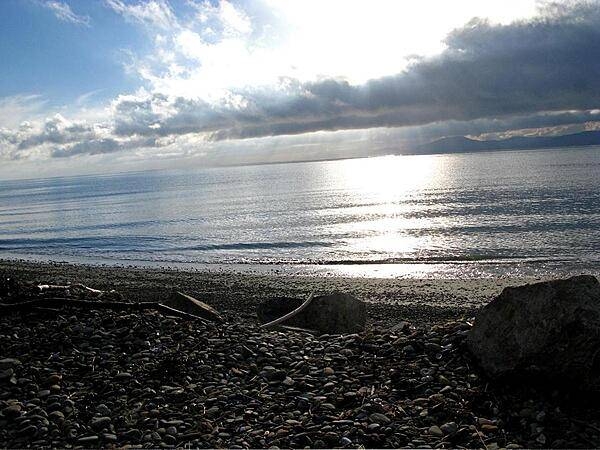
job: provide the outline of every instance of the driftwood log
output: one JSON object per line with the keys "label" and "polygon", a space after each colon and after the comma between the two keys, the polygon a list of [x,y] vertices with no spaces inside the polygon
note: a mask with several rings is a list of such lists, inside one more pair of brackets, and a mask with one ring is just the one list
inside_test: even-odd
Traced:
{"label": "driftwood log", "polygon": [[0,314],[6,314],[16,312],[27,312],[37,308],[76,307],[91,310],[133,311],[154,310],[168,315],[209,323],[206,319],[189,313],[178,310],[157,302],[143,302],[133,303],[110,301],[95,301],[81,300],[58,297],[50,297],[15,303],[5,304],[0,304]]}
{"label": "driftwood log", "polygon": [[312,301],[314,296],[314,291],[309,296],[306,301],[305,301],[298,307],[292,311],[270,322],[261,325],[261,328],[268,328],[276,326],[295,316],[305,309],[305,308],[309,306]]}

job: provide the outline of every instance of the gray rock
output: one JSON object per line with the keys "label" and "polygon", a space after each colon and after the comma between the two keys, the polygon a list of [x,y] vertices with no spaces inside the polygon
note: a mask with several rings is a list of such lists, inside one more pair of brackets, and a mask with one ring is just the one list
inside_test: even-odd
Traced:
{"label": "gray rock", "polygon": [[449,422],[444,424],[440,427],[440,428],[444,434],[453,434],[457,432],[458,430],[458,425],[454,422]]}
{"label": "gray rock", "polygon": [[22,409],[20,405],[11,405],[2,409],[2,415],[7,418],[11,419],[17,417],[21,415],[21,409]]}
{"label": "gray rock", "polygon": [[60,423],[64,422],[65,418],[63,412],[56,410],[57,411],[52,411],[48,416],[51,421],[56,423]]}
{"label": "gray rock", "polygon": [[[363,302],[350,295],[341,293],[332,293],[334,294],[315,297],[309,305],[301,312],[283,323],[286,325],[310,329],[329,334],[354,333],[364,330],[366,323],[366,306]],[[275,297],[264,300],[257,308],[257,314],[260,321],[266,323],[281,317],[299,307],[306,299],[283,297]]]}
{"label": "gray rock", "polygon": [[111,414],[111,410],[104,404],[100,404],[96,407],[96,411],[100,414],[104,416],[108,416]]}
{"label": "gray rock", "polygon": [[87,436],[79,438],[76,443],[83,445],[84,446],[88,445],[95,444],[99,441],[99,437],[95,435],[90,435],[92,436]]}
{"label": "gray rock", "polygon": [[557,280],[504,289],[501,294],[481,310],[467,339],[468,347],[488,375],[492,377],[529,376],[537,382],[544,381],[563,383],[596,391],[600,390],[600,294],[600,284],[594,276],[578,276],[563,280]]}
{"label": "gray rock", "polygon": [[12,377],[14,373],[14,370],[11,368],[9,368],[5,370],[0,370],[0,380],[4,380],[8,379]]}
{"label": "gray rock", "polygon": [[170,298],[165,301],[164,304],[171,307],[203,318],[210,321],[220,323],[224,322],[223,317],[213,308],[207,304],[181,292],[173,292]]}
{"label": "gray rock", "polygon": [[130,429],[122,434],[123,438],[137,442],[141,439],[143,434],[141,430],[137,429]]}
{"label": "gray rock", "polygon": [[117,441],[117,437],[115,434],[111,433],[103,433],[102,435],[102,439],[107,442],[115,442]]}
{"label": "gray rock", "polygon": [[177,444],[177,439],[173,435],[167,434],[163,437],[164,442],[168,445],[172,445],[173,446]]}
{"label": "gray rock", "polygon": [[93,429],[98,431],[111,425],[111,418],[109,417],[95,417],[97,418],[93,418],[90,424],[92,428]]}
{"label": "gray rock", "polygon": [[430,435],[437,437],[443,437],[444,434],[440,427],[439,427],[435,425],[429,428],[427,432]]}
{"label": "gray rock", "polygon": [[374,423],[377,423],[381,425],[385,425],[390,423],[391,421],[386,415],[379,413],[373,413],[369,416],[369,420]]}
{"label": "gray rock", "polygon": [[13,358],[2,358],[4,359],[0,359],[0,370],[2,370],[11,369],[19,365],[21,365],[21,361],[17,359]]}

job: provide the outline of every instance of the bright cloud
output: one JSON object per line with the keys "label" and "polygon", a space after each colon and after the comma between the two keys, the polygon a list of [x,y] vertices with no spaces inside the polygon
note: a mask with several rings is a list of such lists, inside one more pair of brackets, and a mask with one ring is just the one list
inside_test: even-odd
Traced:
{"label": "bright cloud", "polygon": [[136,3],[127,3],[121,0],[105,0],[106,4],[116,12],[122,15],[126,20],[162,30],[170,30],[178,27],[178,22],[169,4],[164,0],[153,0]]}
{"label": "bright cloud", "polygon": [[44,1],[43,5],[47,8],[53,11],[55,16],[61,21],[68,22],[73,24],[87,27],[90,26],[90,17],[85,15],[79,15],[74,13],[71,8],[67,3],[55,0]]}
{"label": "bright cloud", "polygon": [[[339,0],[265,1],[242,5],[225,0],[188,2],[103,0],[107,10],[117,14],[142,33],[152,49],[148,52],[126,49],[131,58],[126,67],[139,81],[139,89],[117,95],[103,106],[89,111],[82,108],[99,90],[81,93],[71,108],[57,110],[43,118],[44,98],[35,94],[0,98],[0,157],[13,160],[74,157],[80,155],[125,155],[129,158],[209,157],[217,150],[233,161],[243,160],[245,150],[265,158],[277,149],[300,148],[309,156],[325,141],[330,151],[348,152],[364,151],[364,138],[383,149],[450,134],[509,135],[511,130],[544,129],[549,133],[595,122],[600,101],[600,15],[597,3],[537,4],[532,1],[497,2],[465,1],[445,2],[426,0],[412,3],[380,0],[369,4]],[[57,4],[72,13],[67,3],[47,2],[43,5]],[[342,139],[352,140],[336,146],[331,142]]]}

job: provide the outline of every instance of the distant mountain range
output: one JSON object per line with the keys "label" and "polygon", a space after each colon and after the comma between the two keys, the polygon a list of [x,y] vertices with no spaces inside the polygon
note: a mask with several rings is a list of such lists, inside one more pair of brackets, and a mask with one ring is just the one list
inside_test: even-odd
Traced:
{"label": "distant mountain range", "polygon": [[462,136],[446,137],[429,143],[418,146],[415,150],[416,153],[448,153],[478,151],[501,150],[517,150],[566,147],[581,146],[600,145],[600,131],[587,131],[578,133],[558,136],[528,137],[516,137],[500,140],[478,140],[472,139]]}

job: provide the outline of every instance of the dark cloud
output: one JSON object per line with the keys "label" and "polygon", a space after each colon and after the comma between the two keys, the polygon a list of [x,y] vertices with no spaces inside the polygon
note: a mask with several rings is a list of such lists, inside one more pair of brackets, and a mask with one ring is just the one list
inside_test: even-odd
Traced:
{"label": "dark cloud", "polygon": [[56,147],[51,152],[51,157],[58,158],[62,158],[85,154],[94,155],[111,153],[136,148],[153,147],[157,146],[155,138],[146,138],[121,141],[111,138],[102,138],[82,141],[69,146]]}
{"label": "dark cloud", "polygon": [[26,133],[31,130],[25,130],[25,133],[21,132],[23,137],[18,143],[18,150],[24,150],[33,147],[45,144],[61,144],[80,141],[86,139],[93,139],[95,135],[95,131],[93,126],[82,122],[70,122],[58,113],[53,117],[46,120],[42,129],[38,132]]}
{"label": "dark cloud", "polygon": [[546,112],[570,110],[590,110],[600,106],[600,4],[596,2],[548,4],[539,18],[506,25],[494,25],[484,20],[474,19],[462,28],[453,31],[447,38],[447,49],[437,57],[419,60],[397,75],[369,81],[356,87],[343,80],[329,79],[313,83],[302,84],[292,80],[286,80],[286,88],[273,92],[263,90],[236,92],[232,94],[235,101],[219,105],[211,105],[203,101],[167,97],[158,93],[142,99],[125,98],[115,104],[115,132],[120,135],[161,135],[209,132],[213,139],[239,138],[302,133],[311,131],[393,126],[423,125],[436,122],[502,118],[517,115],[526,123],[528,114],[535,115],[530,121],[546,126],[558,118]]}
{"label": "dark cloud", "polygon": [[[436,57],[416,59],[405,71],[396,75],[373,80],[361,85],[352,85],[343,79],[326,79],[310,83],[284,77],[277,87],[248,88],[235,92],[215,103],[157,93],[144,93],[120,96],[113,101],[109,118],[102,124],[69,121],[58,114],[37,128],[28,123],[16,130],[0,129],[0,149],[5,157],[18,158],[25,151],[42,146],[53,158],[84,154],[102,154],[142,147],[161,147],[173,137],[201,132],[213,141],[283,135],[291,135],[324,130],[346,130],[379,127],[401,127],[402,140],[417,142],[446,135],[477,134],[527,128],[543,128],[598,121],[600,100],[600,1],[548,3],[537,18],[505,25],[496,25],[476,18],[447,36],[447,49]],[[145,13],[143,8],[132,12]],[[126,4],[115,0],[114,5]]]}

